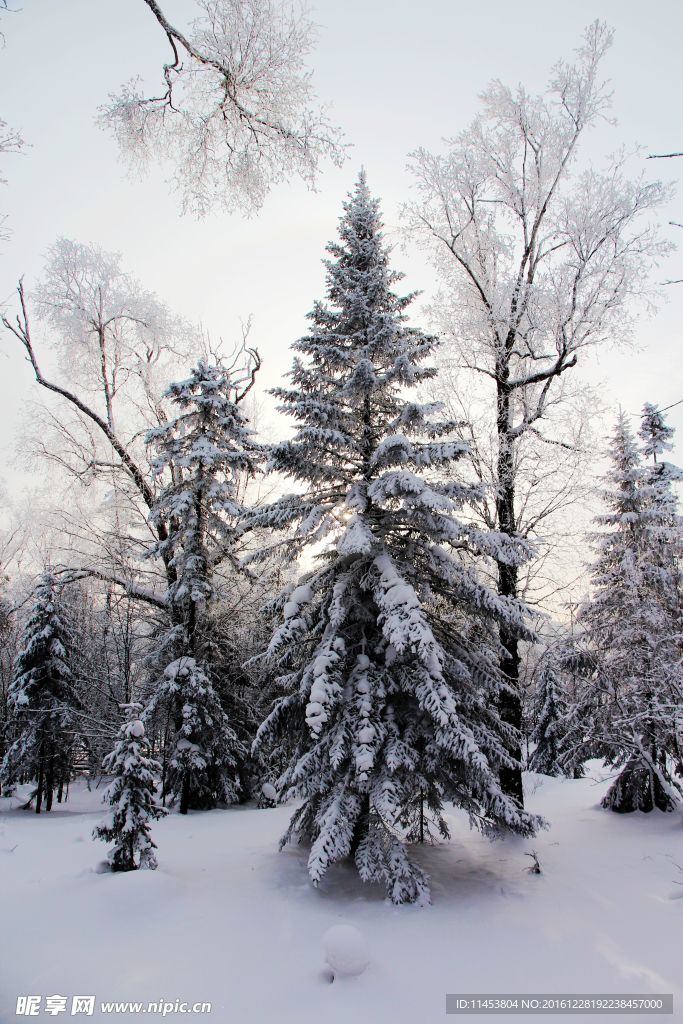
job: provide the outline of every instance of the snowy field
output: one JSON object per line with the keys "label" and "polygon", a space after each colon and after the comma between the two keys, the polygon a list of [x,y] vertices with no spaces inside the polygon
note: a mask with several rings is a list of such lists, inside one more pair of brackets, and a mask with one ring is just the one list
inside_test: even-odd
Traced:
{"label": "snowy field", "polygon": [[[445,992],[674,992],[674,1020],[683,1020],[683,832],[680,814],[616,815],[597,806],[607,787],[594,763],[591,778],[574,781],[527,776],[528,806],[552,819],[552,827],[533,840],[511,839],[493,844],[471,832],[459,815],[451,816],[452,842],[415,852],[432,877],[432,907],[392,907],[379,890],[363,886],[352,869],[341,865],[331,869],[317,892],[307,881],[304,849],[276,850],[291,810],[242,808],[169,817],[155,826],[160,869],[115,875],[96,871],[106,847],[89,836],[100,816],[99,794],[75,785],[68,803],[41,817],[16,809],[16,801],[0,800],[0,852],[2,896],[1,1021],[14,1020],[17,995],[94,995],[100,1000],[212,1002],[212,1012],[192,1019],[255,1024],[281,1020],[295,1024],[422,1024],[460,1018],[445,1017]],[[357,926],[371,948],[372,963],[361,977],[331,979],[324,962],[323,934],[339,922]],[[96,1004],[92,1019],[126,1019],[140,1014],[103,1014]],[[529,874],[530,850],[537,851],[543,874]],[[574,1020],[622,1020],[590,1015]],[[654,1019],[623,1015],[626,1021]]]}

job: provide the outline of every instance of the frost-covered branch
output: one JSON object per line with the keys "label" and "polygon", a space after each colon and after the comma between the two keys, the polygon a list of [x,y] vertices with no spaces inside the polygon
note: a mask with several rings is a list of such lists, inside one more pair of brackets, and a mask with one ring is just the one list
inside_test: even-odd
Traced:
{"label": "frost-covered branch", "polygon": [[57,573],[61,584],[66,584],[90,578],[94,578],[115,586],[129,597],[143,602],[164,611],[168,611],[168,603],[165,597],[157,594],[151,590],[142,586],[131,579],[127,579],[121,575],[114,572],[90,566],[91,567],[68,568]]}
{"label": "frost-covered branch", "polygon": [[281,6],[273,0],[195,0],[199,15],[186,33],[171,23],[155,0],[144,0],[160,27],[171,49],[172,60],[162,66],[163,87],[158,96],[145,93],[138,79],[128,82],[101,110],[100,123],[112,129],[124,153],[134,166],[141,166],[153,156],[174,165],[173,184],[180,194],[182,208],[202,218],[217,206],[251,212],[259,210],[270,187],[294,174],[313,187],[320,161],[325,157],[340,165],[345,155],[339,130],[330,125],[323,109],[315,109],[315,96],[303,61],[312,48],[315,31],[304,7]]}
{"label": "frost-covered branch", "polygon": [[126,470],[148,506],[152,504],[154,497],[153,492],[143,472],[129,453],[124,445],[105,419],[101,416],[72,391],[46,378],[40,368],[32,341],[25,293],[22,278],[17,287],[21,312],[12,323],[6,316],[2,316],[2,324],[21,344],[32,367],[37,383],[43,388],[61,396],[82,414],[94,423],[105,437],[120,459],[122,465]]}

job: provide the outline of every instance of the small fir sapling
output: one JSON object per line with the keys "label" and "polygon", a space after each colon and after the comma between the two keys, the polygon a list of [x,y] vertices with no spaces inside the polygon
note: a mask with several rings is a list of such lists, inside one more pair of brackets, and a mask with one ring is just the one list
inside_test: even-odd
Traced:
{"label": "small fir sapling", "polygon": [[160,771],[160,765],[147,755],[148,749],[144,725],[139,717],[141,704],[125,705],[129,717],[121,727],[114,748],[103,762],[104,771],[114,776],[103,796],[103,802],[112,806],[109,814],[93,831],[93,837],[115,843],[108,853],[108,860],[112,871],[130,871],[141,867],[152,869],[157,868],[156,845],[151,838],[150,821],[161,818],[166,812],[156,799],[156,779]]}

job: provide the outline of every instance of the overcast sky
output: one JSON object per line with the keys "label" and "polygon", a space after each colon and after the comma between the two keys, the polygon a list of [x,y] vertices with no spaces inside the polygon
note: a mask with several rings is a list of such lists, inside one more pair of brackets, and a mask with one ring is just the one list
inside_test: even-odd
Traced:
{"label": "overcast sky", "polygon": [[[29,287],[41,270],[45,249],[60,235],[122,253],[124,266],[182,315],[202,322],[214,337],[238,338],[240,320],[253,315],[253,338],[264,358],[263,387],[276,383],[291,361],[286,347],[305,330],[305,314],[322,294],[324,244],[334,236],[341,202],[363,163],[373,190],[381,198],[389,235],[397,230],[399,205],[411,196],[405,155],[420,144],[438,151],[442,140],[466,126],[477,110],[478,94],[492,77],[542,90],[552,65],[560,56],[570,59],[584,27],[598,16],[616,29],[615,44],[603,66],[613,85],[616,126],[595,128],[587,144],[592,158],[639,142],[647,153],[682,149],[681,60],[683,5],[679,0],[576,0],[562,4],[545,0],[489,0],[483,5],[451,0],[313,0],[312,11],[320,27],[318,44],[309,61],[317,90],[351,145],[350,158],[341,170],[324,167],[316,194],[295,183],[276,188],[258,217],[248,220],[219,213],[201,223],[180,215],[160,169],[143,181],[126,179],[113,140],[94,124],[97,105],[136,73],[154,82],[167,55],[165,40],[143,0],[16,0],[17,13],[3,15],[5,46],[0,55],[0,115],[23,134],[30,146],[23,155],[3,158],[0,209],[7,213],[12,234],[0,252],[0,297],[12,310],[12,290],[23,273]],[[670,301],[656,317],[639,322],[639,351],[606,353],[583,372],[606,381],[607,404],[636,413],[646,399],[664,406],[683,398],[681,336],[683,285],[667,289]],[[6,338],[0,339],[0,444],[6,466],[15,445],[22,405],[34,393],[28,368]],[[393,263],[408,272],[406,288],[422,288],[427,299],[433,280],[423,261],[397,247]],[[635,162],[634,167],[672,178],[683,171],[683,160]],[[161,0],[165,13],[184,28],[194,5],[188,0]],[[683,277],[682,251],[661,268],[661,278]],[[683,222],[683,193],[662,216]],[[682,405],[669,418],[683,432]],[[417,301],[412,318],[425,327]]]}

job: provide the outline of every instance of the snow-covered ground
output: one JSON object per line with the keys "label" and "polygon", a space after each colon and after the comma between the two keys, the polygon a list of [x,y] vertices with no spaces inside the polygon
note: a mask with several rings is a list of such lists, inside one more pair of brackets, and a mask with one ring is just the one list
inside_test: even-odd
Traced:
{"label": "snow-covered ground", "polygon": [[[140,1015],[101,1013],[100,1000],[212,1002],[212,1013],[194,1019],[240,1024],[282,1021],[297,1024],[424,1024],[458,1018],[445,1018],[446,992],[643,993],[674,992],[674,1020],[683,1020],[683,828],[680,814],[616,815],[597,806],[607,786],[595,764],[591,778],[574,781],[527,776],[529,807],[551,819],[551,828],[532,840],[510,839],[492,844],[471,831],[459,814],[451,817],[453,837],[449,844],[413,850],[431,876],[432,907],[392,907],[378,888],[364,886],[348,864],[332,868],[317,891],[307,881],[305,849],[276,850],[291,809],[240,808],[168,817],[154,826],[160,869],[119,875],[97,872],[105,844],[91,840],[91,829],[100,816],[99,794],[75,785],[68,803],[39,816],[16,809],[8,799],[0,800],[0,872],[2,927],[0,1021],[14,1020],[17,995],[96,995],[95,1020]],[[322,938],[332,925],[355,925],[369,947],[372,962],[362,976],[331,980]],[[530,850],[537,851],[543,874],[529,874]],[[623,1019],[588,1016],[581,1021]]]}

